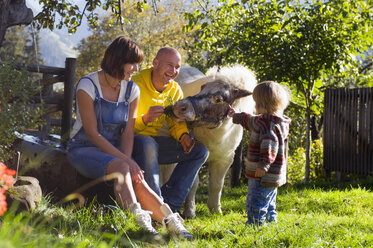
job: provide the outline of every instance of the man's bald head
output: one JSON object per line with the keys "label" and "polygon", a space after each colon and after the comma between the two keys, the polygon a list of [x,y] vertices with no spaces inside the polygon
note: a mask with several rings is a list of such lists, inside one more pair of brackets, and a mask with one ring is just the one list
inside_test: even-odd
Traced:
{"label": "man's bald head", "polygon": [[174,78],[176,78],[179,73],[181,65],[181,56],[179,52],[175,48],[169,47],[162,47],[158,52],[156,56],[153,61],[152,81],[158,91],[159,89],[160,93]]}
{"label": "man's bald head", "polygon": [[165,56],[175,56],[175,55],[181,58],[181,56],[179,52],[175,48],[169,47],[164,47],[160,49],[159,49],[157,53],[155,58],[158,59],[160,59]]}

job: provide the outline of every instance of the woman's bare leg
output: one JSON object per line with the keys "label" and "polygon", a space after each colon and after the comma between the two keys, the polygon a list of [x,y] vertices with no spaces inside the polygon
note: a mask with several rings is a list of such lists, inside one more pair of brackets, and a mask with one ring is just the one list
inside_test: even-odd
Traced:
{"label": "woman's bare leg", "polygon": [[131,204],[137,202],[135,192],[132,185],[132,181],[129,169],[129,165],[123,161],[119,159],[114,159],[108,166],[106,170],[106,175],[113,173],[119,173],[123,175],[124,179],[124,183],[119,183],[117,178],[114,181],[114,191],[116,198],[117,201],[123,209],[127,209]]}
{"label": "woman's bare leg", "polygon": [[162,223],[162,220],[166,217],[164,213],[161,211],[161,207],[164,203],[158,195],[149,187],[145,181],[143,179],[141,183],[133,183],[134,190],[136,194],[137,198],[141,205],[144,210],[147,210],[152,212],[151,217],[157,221]]}
{"label": "woman's bare leg", "polygon": [[116,199],[122,208],[127,209],[132,203],[139,202],[142,208],[142,209],[151,211],[152,218],[160,222],[164,219],[165,215],[161,210],[161,206],[165,203],[159,197],[147,184],[144,179],[139,183],[132,181],[130,173],[128,164],[123,161],[119,159],[116,159],[111,162],[107,168],[106,173],[107,174],[118,172],[122,174],[124,178],[124,183],[120,184],[116,178],[114,184],[114,191]]}

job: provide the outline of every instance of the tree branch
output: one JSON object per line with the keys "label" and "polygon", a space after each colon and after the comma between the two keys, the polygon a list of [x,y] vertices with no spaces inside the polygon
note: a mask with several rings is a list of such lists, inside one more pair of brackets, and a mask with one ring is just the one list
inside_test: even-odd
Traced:
{"label": "tree branch", "polygon": [[365,70],[369,69],[369,66],[370,68],[373,64],[373,62],[371,62],[369,63],[363,67],[359,70],[359,73],[363,73]]}

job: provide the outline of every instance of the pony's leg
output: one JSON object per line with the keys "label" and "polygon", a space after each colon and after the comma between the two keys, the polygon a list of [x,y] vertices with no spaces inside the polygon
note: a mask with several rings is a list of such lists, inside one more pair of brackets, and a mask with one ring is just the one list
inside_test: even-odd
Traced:
{"label": "pony's leg", "polygon": [[[195,212],[196,208],[195,201],[195,197],[199,182],[199,177],[197,176],[189,193],[185,201],[184,202],[184,209],[183,214],[185,218],[187,218],[191,219],[195,217]],[[161,185],[163,185],[170,177],[173,171],[177,164],[176,163],[174,164],[162,164],[159,166],[160,184]]]}
{"label": "pony's leg", "polygon": [[160,187],[166,182],[167,182],[171,175],[173,171],[177,164],[175,163],[173,164],[161,164],[159,165]]}
{"label": "pony's leg", "polygon": [[215,161],[211,161],[209,165],[209,191],[208,204],[207,204],[211,212],[215,212],[222,213],[221,209],[221,205],[220,201],[222,190],[224,183],[224,179],[226,174],[229,169],[231,163],[225,164],[220,163]]}
{"label": "pony's leg", "polygon": [[185,218],[193,219],[196,215],[195,213],[196,209],[195,198],[199,183],[199,177],[197,174],[197,177],[195,179],[191,189],[184,203],[184,209],[183,214]]}

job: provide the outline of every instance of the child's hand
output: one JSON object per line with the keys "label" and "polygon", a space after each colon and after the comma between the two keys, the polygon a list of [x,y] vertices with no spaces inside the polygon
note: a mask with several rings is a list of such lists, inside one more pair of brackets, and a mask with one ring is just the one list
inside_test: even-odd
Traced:
{"label": "child's hand", "polygon": [[263,168],[259,167],[257,167],[255,173],[255,177],[259,177],[257,178],[263,177],[266,173],[266,172]]}
{"label": "child's hand", "polygon": [[228,112],[228,117],[232,117],[235,112],[235,111],[231,106]]}

